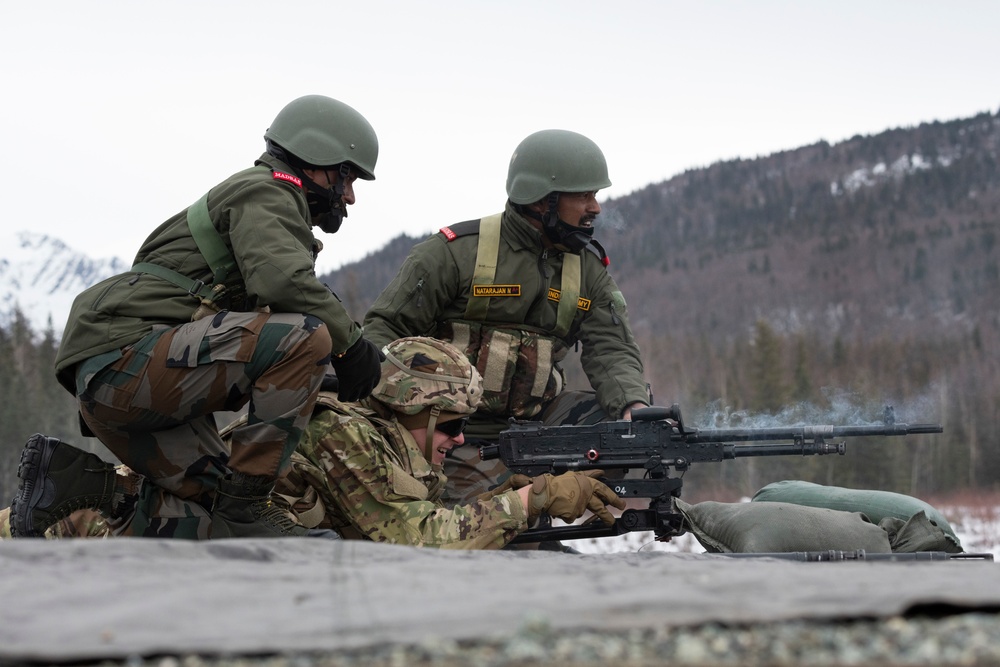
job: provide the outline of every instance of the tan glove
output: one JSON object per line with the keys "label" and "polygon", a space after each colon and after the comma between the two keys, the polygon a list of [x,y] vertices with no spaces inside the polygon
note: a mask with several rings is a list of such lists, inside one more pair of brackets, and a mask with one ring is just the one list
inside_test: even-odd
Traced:
{"label": "tan glove", "polygon": [[476,496],[476,500],[481,501],[489,500],[510,490],[517,490],[532,483],[532,479],[526,475],[520,474],[514,474],[499,486],[486,492]]}
{"label": "tan glove", "polygon": [[626,502],[605,485],[596,479],[604,474],[602,470],[590,470],[582,472],[571,471],[555,476],[547,473],[533,479],[529,495],[528,512],[529,522],[533,521],[543,512],[571,523],[581,517],[588,508],[606,525],[614,524],[615,519],[605,506],[609,504],[621,510],[625,510]]}

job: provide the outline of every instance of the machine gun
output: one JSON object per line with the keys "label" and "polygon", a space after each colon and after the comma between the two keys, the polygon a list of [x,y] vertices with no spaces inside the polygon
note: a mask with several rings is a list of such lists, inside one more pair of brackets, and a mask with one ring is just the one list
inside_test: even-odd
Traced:
{"label": "machine gun", "polygon": [[[845,454],[846,443],[835,439],[866,436],[896,436],[943,433],[941,424],[897,424],[891,407],[887,405],[881,425],[861,426],[808,425],[759,428],[689,428],[684,425],[679,405],[668,407],[650,407],[634,410],[631,421],[613,421],[584,426],[546,426],[538,422],[511,422],[510,427],[501,433],[498,443],[480,447],[482,460],[500,458],[512,472],[530,476],[596,469],[607,471],[642,471],[641,479],[626,474],[623,478],[601,480],[623,498],[649,498],[649,509],[626,509],[610,528],[599,522],[553,527],[550,517],[543,516],[538,525],[515,538],[516,543],[612,536],[634,531],[652,530],[657,538],[664,541],[684,533],[683,516],[674,506],[674,499],[680,497],[683,473],[693,464],[746,457]],[[671,468],[682,476],[670,476]]]}

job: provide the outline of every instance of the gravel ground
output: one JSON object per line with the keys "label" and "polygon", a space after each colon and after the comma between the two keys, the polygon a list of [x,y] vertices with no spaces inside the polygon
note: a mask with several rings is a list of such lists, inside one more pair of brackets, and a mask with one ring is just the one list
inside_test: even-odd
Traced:
{"label": "gravel ground", "polygon": [[184,657],[134,658],[118,662],[89,663],[109,667],[395,667],[425,666],[454,667],[469,665],[480,667],[611,665],[618,667],[642,667],[668,664],[674,667],[839,665],[892,667],[899,666],[1000,666],[1000,615],[993,613],[966,613],[933,617],[896,618],[843,622],[790,622],[728,627],[712,624],[691,628],[668,628],[656,631],[556,633],[543,623],[523,627],[518,633],[504,640],[460,643],[429,640],[416,646],[386,646],[354,652],[245,657]]}

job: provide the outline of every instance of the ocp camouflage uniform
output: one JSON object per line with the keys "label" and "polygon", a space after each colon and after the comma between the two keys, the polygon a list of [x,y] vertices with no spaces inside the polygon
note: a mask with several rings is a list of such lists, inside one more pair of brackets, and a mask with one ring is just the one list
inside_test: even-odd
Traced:
{"label": "ocp camouflage uniform", "polygon": [[[491,294],[483,321],[466,320],[467,307],[473,296],[481,221],[471,221],[447,227],[415,246],[394,279],[375,301],[364,322],[366,336],[379,345],[404,336],[427,335],[446,341],[463,350],[484,378],[484,401],[466,429],[466,437],[495,439],[511,417],[557,423],[591,423],[621,416],[624,408],[636,402],[650,403],[639,351],[629,325],[625,299],[599,256],[587,250],[580,253],[579,295],[571,324],[563,335],[556,332],[565,254],[543,246],[542,233],[508,203],[502,216],[495,278],[492,285],[477,287]],[[483,464],[472,460],[471,448],[458,448],[445,463],[450,482],[448,502],[460,502],[482,492],[504,476],[505,468],[498,461]],[[554,400],[563,393],[565,378],[560,364],[570,348],[581,344],[581,363],[594,391],[568,393],[557,407]],[[580,415],[583,421],[567,421],[570,414]]]}
{"label": "ocp camouflage uniform", "polygon": [[[51,539],[75,537],[106,537],[110,535],[110,529],[105,519],[99,512],[89,509],[82,509],[74,512],[46,529],[44,535],[45,539]],[[10,521],[10,507],[0,509],[0,539],[11,538]]]}
{"label": "ocp camouflage uniform", "polygon": [[[265,153],[252,167],[231,177],[211,190],[207,200],[210,219],[238,266],[217,306],[221,311],[191,322],[200,301],[182,288],[148,272],[132,271],[108,279],[79,294],[71,310],[56,362],[57,377],[79,400],[84,423],[121,461],[153,482],[145,488],[131,534],[206,537],[207,516],[218,481],[229,469],[251,476],[276,477],[287,469],[287,461],[309,419],[332,352],[342,353],[362,335],[334,294],[314,277],[316,246],[304,188],[288,179],[289,166]],[[188,277],[210,282],[213,274],[188,227],[186,210],[156,228],[140,248],[135,261],[158,265]],[[233,433],[231,449],[219,436],[211,413],[238,410],[253,395],[248,424]]]}
{"label": "ocp camouflage uniform", "polygon": [[333,528],[349,539],[366,539],[388,543],[454,549],[498,549],[527,527],[527,515],[516,491],[507,491],[494,497],[447,509],[439,500],[446,480],[443,474],[434,471],[410,433],[393,416],[392,412],[371,399],[360,405],[340,403],[332,394],[323,393],[302,442],[292,457],[292,471],[278,483],[272,497],[277,504],[286,506],[297,520],[307,527]]}

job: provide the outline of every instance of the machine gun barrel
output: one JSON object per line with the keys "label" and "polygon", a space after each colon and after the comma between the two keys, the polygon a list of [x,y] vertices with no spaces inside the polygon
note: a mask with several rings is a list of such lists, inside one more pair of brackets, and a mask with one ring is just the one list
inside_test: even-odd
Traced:
{"label": "machine gun barrel", "polygon": [[809,425],[784,427],[742,428],[728,428],[710,429],[690,428],[683,431],[679,436],[683,441],[689,443],[744,442],[778,440],[812,440],[828,438],[842,438],[872,436],[901,436],[915,434],[943,433],[943,427],[939,424],[924,423],[920,424],[897,423],[889,425],[884,424],[863,426]]}

